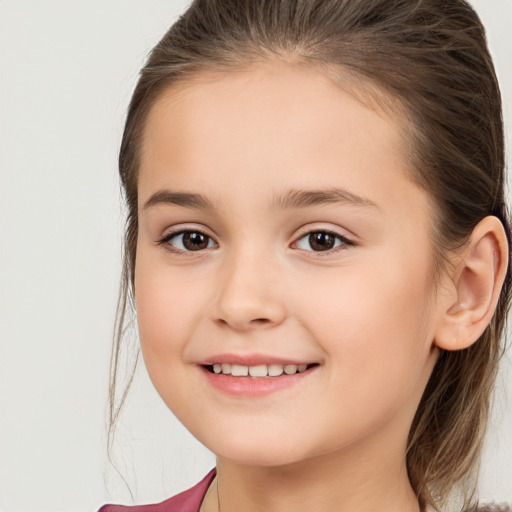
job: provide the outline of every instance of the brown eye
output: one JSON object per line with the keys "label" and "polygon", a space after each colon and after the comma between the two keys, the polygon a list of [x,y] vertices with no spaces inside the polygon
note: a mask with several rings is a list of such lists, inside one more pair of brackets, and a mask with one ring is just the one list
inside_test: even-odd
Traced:
{"label": "brown eye", "polygon": [[318,251],[322,251],[332,249],[334,246],[336,241],[334,237],[328,233],[320,232],[316,233],[311,233],[309,236],[309,243],[313,250]]}
{"label": "brown eye", "polygon": [[327,231],[314,231],[307,234],[300,238],[296,244],[299,249],[308,250],[306,251],[323,252],[328,251],[344,245],[350,245],[350,241],[338,234]]}
{"label": "brown eye", "polygon": [[170,249],[179,252],[186,252],[199,251],[217,246],[210,237],[199,231],[182,231],[180,232],[171,234],[164,238],[161,243],[169,246]]}
{"label": "brown eye", "polygon": [[183,246],[188,250],[192,251],[204,249],[208,247],[209,238],[205,235],[201,233],[197,232],[187,232],[183,234]]}

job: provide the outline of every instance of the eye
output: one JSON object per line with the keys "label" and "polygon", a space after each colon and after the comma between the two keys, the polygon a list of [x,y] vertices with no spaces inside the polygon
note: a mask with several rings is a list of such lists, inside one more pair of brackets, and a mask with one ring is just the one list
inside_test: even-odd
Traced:
{"label": "eye", "polygon": [[299,238],[298,240],[294,245],[298,248],[304,250],[318,252],[325,252],[346,245],[353,245],[350,241],[341,235],[328,231],[312,231]]}
{"label": "eye", "polygon": [[185,252],[200,251],[206,249],[213,248],[217,246],[211,237],[199,231],[189,230],[184,230],[179,232],[171,233],[165,236],[159,243],[168,247],[171,251],[180,253],[181,252]]}

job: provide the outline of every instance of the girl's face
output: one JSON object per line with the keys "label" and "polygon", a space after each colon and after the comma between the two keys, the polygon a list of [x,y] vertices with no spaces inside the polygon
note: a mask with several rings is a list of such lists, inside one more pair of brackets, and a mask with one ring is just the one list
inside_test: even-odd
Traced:
{"label": "girl's face", "polygon": [[241,463],[273,466],[330,454],[369,453],[374,461],[380,452],[403,456],[408,430],[438,353],[433,347],[440,310],[432,275],[431,219],[427,194],[410,180],[398,122],[366,106],[318,72],[268,62],[245,71],[233,72],[166,91],[150,112],[142,147],[139,186],[139,232],[136,258],[135,289],[141,345],[148,372],[162,399],[192,433],[221,458]]}

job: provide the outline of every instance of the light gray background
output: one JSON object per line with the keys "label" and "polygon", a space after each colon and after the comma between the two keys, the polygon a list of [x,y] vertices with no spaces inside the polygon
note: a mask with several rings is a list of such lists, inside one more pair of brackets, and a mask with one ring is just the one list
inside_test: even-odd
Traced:
{"label": "light gray background", "polygon": [[[130,496],[120,477],[106,461],[105,418],[109,354],[120,267],[120,235],[123,224],[117,178],[116,159],[125,110],[139,70],[147,53],[188,2],[181,0],[1,0],[0,5],[0,511],[5,512],[93,512],[106,501],[130,503]],[[199,480],[214,463],[213,456],[198,444],[171,415],[154,391],[141,364],[119,431],[116,453],[119,467],[139,502],[159,501]],[[509,355],[501,375],[497,403],[484,461],[481,490],[483,498],[512,501],[512,374]],[[512,135],[512,0],[474,0],[474,4],[486,24],[504,96],[510,155]]]}

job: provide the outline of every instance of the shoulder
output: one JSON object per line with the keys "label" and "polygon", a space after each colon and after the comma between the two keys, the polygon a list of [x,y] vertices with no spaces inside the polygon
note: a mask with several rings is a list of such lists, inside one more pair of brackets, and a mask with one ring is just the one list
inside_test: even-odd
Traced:
{"label": "shoulder", "polygon": [[98,512],[198,512],[205,494],[216,473],[214,468],[197,484],[193,487],[160,503],[134,506],[114,505],[107,504],[101,507]]}

